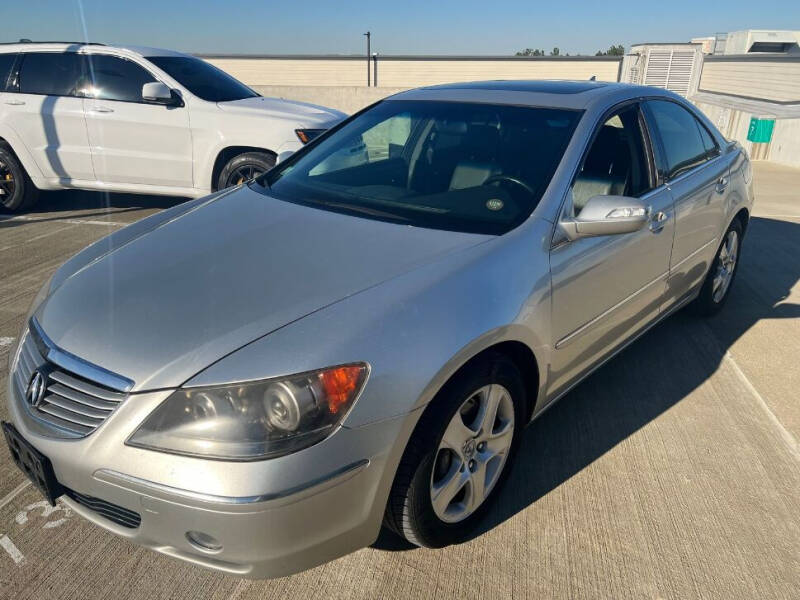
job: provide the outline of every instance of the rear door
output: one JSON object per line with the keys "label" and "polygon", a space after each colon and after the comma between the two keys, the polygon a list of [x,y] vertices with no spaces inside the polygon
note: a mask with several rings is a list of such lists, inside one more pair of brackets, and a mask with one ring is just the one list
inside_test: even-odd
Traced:
{"label": "rear door", "polygon": [[141,65],[129,59],[113,55],[94,53],[87,55],[88,66],[93,83],[92,88],[85,101],[86,115],[94,169],[98,180],[102,182],[189,188],[193,186],[192,140],[189,125],[189,112],[187,106],[168,106],[143,102],[142,87],[145,83],[157,81],[155,77]]}
{"label": "rear door", "polygon": [[80,54],[72,52],[33,52],[22,54],[17,81],[13,87],[4,94],[4,109],[14,128],[25,144],[45,177],[58,179],[67,186],[74,181],[90,181],[95,180],[81,95],[88,84],[86,77],[84,57]]}
{"label": "rear door", "polygon": [[719,245],[725,205],[728,193],[731,157],[724,155],[708,129],[686,108],[674,100],[660,99],[646,102],[645,107],[649,125],[658,141],[660,170],[675,201],[675,237],[665,300],[665,307],[684,299],[702,282]]}
{"label": "rear door", "polygon": [[551,253],[553,355],[551,365],[549,397],[553,398],[567,388],[591,367],[601,362],[658,316],[668,274],[674,227],[672,195],[657,178],[647,130],[638,103],[632,103],[608,115],[596,132],[570,189],[566,209],[568,219],[577,217],[588,199],[596,195],[621,195],[639,198],[650,207],[650,223],[640,230],[627,234],[590,237],[570,241],[556,238]]}

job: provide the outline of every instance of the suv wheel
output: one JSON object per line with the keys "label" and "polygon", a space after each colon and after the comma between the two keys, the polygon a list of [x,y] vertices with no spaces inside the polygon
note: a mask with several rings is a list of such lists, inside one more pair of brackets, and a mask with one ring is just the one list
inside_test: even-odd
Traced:
{"label": "suv wheel", "polygon": [[21,163],[7,144],[0,143],[0,208],[10,212],[21,210],[33,206],[38,196],[38,190],[33,184]]}
{"label": "suv wheel", "polygon": [[258,176],[272,168],[276,162],[276,156],[265,152],[247,152],[238,155],[229,160],[220,173],[217,183],[217,189],[223,189],[243,183]]}
{"label": "suv wheel", "polygon": [[524,420],[525,392],[520,373],[514,363],[504,356],[499,354],[469,366],[445,386],[420,419],[401,460],[390,495],[384,522],[390,529],[418,546],[439,547],[462,540],[473,530],[496,496],[510,469],[510,464],[519,444]]}

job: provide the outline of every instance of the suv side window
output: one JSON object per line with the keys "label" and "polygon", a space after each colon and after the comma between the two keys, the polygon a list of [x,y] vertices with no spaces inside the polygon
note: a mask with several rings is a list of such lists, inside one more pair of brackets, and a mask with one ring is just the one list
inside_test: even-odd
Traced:
{"label": "suv side window", "polygon": [[4,53],[0,55],[0,92],[6,91],[10,91],[7,86],[9,77],[17,55],[16,53]]}
{"label": "suv side window", "polygon": [[[716,147],[707,131],[688,110],[674,102],[663,100],[652,100],[647,103],[652,115],[654,123],[662,140],[665,156],[665,176],[669,179],[706,161],[709,157],[709,143]],[[709,139],[704,141],[701,131],[705,131]]]}
{"label": "suv side window", "polygon": [[649,163],[637,105],[624,108],[607,119],[597,132],[572,185],[573,216],[577,217],[590,198],[596,195],[621,195],[638,197],[652,189]]}
{"label": "suv side window", "polygon": [[60,96],[80,96],[87,82],[85,75],[83,56],[76,53],[43,53],[26,53],[22,61],[19,77],[19,89],[20,93]]}
{"label": "suv side window", "polygon": [[147,70],[132,61],[114,56],[98,54],[87,55],[88,68],[94,82],[92,91],[88,96],[100,99],[130,102],[142,102],[142,86],[146,83],[157,81]]}

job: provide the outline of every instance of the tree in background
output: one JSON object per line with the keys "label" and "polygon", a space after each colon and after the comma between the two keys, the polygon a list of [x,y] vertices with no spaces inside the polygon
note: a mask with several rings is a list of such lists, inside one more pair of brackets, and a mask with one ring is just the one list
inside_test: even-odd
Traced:
{"label": "tree in background", "polygon": [[543,49],[535,49],[527,48],[523,50],[516,52],[516,56],[545,56],[545,53]]}
{"label": "tree in background", "polygon": [[625,54],[625,50],[624,45],[621,44],[617,45],[613,45],[609,47],[607,51],[598,51],[594,56],[622,56]]}
{"label": "tree in background", "polygon": [[559,56],[560,54],[560,50],[558,47],[554,47],[552,51],[551,52],[551,56]]}

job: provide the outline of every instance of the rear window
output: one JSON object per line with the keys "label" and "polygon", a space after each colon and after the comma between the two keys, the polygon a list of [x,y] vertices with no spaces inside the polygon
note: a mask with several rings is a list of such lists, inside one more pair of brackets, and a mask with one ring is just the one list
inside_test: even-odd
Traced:
{"label": "rear window", "polygon": [[362,217],[430,228],[488,234],[501,234],[517,226],[531,214],[548,185],[582,113],[573,110],[455,102],[387,100],[355,117],[340,128],[326,134],[305,151],[260,178],[264,193],[280,199]]}
{"label": "rear window", "polygon": [[19,91],[23,93],[59,96],[79,96],[79,91],[87,87],[88,81],[85,74],[83,56],[75,53],[56,53],[33,53],[25,54],[22,63],[19,76]]}
{"label": "rear window", "polygon": [[12,66],[13,66],[17,53],[5,53],[0,55],[0,91],[5,91],[7,88],[7,84]]}

